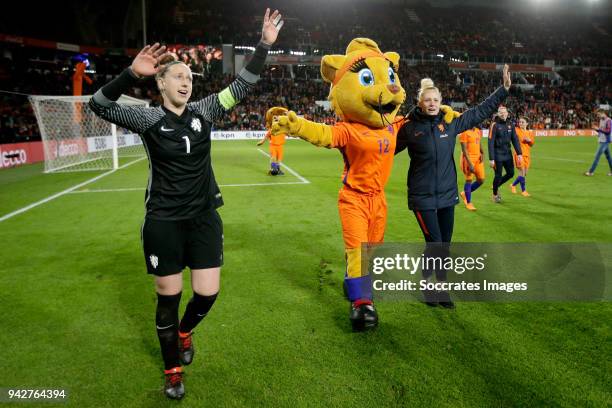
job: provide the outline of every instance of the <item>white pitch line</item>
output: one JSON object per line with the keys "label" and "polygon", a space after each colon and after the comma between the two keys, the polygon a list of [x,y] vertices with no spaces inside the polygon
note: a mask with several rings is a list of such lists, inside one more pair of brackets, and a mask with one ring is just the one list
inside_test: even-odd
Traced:
{"label": "white pitch line", "polygon": [[[76,163],[73,163],[58,167],[48,171],[44,171],[44,173],[49,173],[58,172],[63,169],[71,167],[76,166],[94,161],[99,160],[102,158],[100,157],[96,157],[98,158],[94,158],[80,162]],[[94,170],[92,171],[98,170],[102,170],[100,169],[85,169],[88,170]]]}
{"label": "white pitch line", "polygon": [[542,156],[537,156],[537,159],[546,159],[562,161],[578,163],[587,163],[586,161],[582,160],[577,160],[554,157]]}
{"label": "white pitch line", "polygon": [[[144,191],[145,191],[145,187],[141,188],[129,188],[107,189],[91,189],[77,190],[69,192],[69,194],[93,193],[116,192]],[[222,184],[218,187],[240,187],[263,186],[288,185],[306,184],[300,180],[299,182],[288,182],[266,183],[237,184]]]}
{"label": "white pitch line", "polygon": [[[306,184],[310,184],[310,181],[303,177],[295,171],[283,163],[281,163],[281,166],[285,168],[293,175],[302,181],[302,183]],[[257,149],[258,151],[269,158],[270,156],[269,154],[261,149]]]}
{"label": "white pitch line", "polygon": [[[86,181],[73,186],[67,189],[47,197],[41,200],[24,207],[0,217],[0,223],[15,216],[60,197],[84,186],[92,183],[102,178],[114,173],[116,170],[113,169],[107,172],[92,178]],[[146,157],[143,157],[127,163],[119,167],[117,170],[125,168],[133,164],[142,160],[146,159]]]}
{"label": "white pitch line", "polygon": [[144,186],[140,188],[128,188],[106,189],[91,189],[77,190],[69,192],[69,194],[90,193],[116,192],[133,191],[145,191],[145,190]]}
{"label": "white pitch line", "polygon": [[241,187],[260,186],[265,186],[286,185],[290,185],[303,184],[310,183],[307,181],[305,182],[301,181],[299,182],[286,182],[266,183],[262,183],[240,184],[231,184],[219,185],[219,187]]}

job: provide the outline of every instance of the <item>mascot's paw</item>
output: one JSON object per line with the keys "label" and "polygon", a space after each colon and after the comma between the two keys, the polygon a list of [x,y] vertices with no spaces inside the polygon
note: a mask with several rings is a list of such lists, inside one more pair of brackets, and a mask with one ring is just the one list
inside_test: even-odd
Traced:
{"label": "mascot's paw", "polygon": [[301,120],[294,111],[290,111],[285,115],[279,116],[277,121],[273,122],[271,129],[273,135],[283,134],[297,135],[301,125]]}
{"label": "mascot's paw", "polygon": [[445,123],[450,124],[454,119],[459,117],[460,115],[461,117],[461,113],[454,111],[451,106],[445,105],[441,105],[440,110],[444,113],[444,117],[443,119]]}

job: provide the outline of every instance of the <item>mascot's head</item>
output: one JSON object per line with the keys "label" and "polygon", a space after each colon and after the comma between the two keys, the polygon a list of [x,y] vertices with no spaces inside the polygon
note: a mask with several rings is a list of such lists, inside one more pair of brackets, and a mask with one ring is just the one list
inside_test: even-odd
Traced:
{"label": "mascot's head", "polygon": [[375,42],[366,38],[356,38],[351,41],[346,50],[346,55],[326,55],[322,58],[321,67],[321,72],[323,79],[331,84],[329,99],[336,114],[344,121],[357,122],[376,128],[382,128],[393,122],[398,111],[405,98],[406,94],[400,83],[397,71],[399,67],[399,55],[394,52],[382,53]]}
{"label": "mascot's head", "polygon": [[280,107],[271,107],[266,113],[265,117],[265,121],[266,129],[270,129],[274,121],[277,120],[278,116],[282,115],[286,115],[288,111],[286,108]]}

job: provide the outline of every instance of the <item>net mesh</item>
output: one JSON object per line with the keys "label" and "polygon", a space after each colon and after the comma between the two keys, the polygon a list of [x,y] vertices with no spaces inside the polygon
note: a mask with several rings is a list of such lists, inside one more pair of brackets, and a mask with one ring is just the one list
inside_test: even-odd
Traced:
{"label": "net mesh", "polygon": [[[40,96],[32,95],[30,99],[39,127],[43,143],[45,159],[45,172],[65,172],[106,170],[116,168],[123,158],[132,157],[141,157],[146,155],[139,136],[127,130],[112,124],[96,116],[87,105],[91,96]],[[126,105],[148,105],[145,101],[123,95],[117,102]],[[116,133],[116,148],[113,136]]]}

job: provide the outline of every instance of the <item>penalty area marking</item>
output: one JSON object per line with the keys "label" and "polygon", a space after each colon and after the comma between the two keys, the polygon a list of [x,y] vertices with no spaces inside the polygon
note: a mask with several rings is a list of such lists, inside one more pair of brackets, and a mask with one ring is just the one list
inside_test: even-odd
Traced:
{"label": "penalty area marking", "polygon": [[[281,163],[281,166],[301,181],[295,182],[285,182],[263,183],[226,184],[220,184],[219,187],[247,187],[268,186],[287,185],[306,184],[310,184],[310,181],[305,178],[285,164]],[[146,188],[138,187],[133,188],[100,189],[93,189],[73,190],[68,193],[72,194],[93,193],[118,192],[144,191]],[[271,155],[260,149],[256,149],[262,154],[269,158]]]}
{"label": "penalty area marking", "polygon": [[86,185],[90,184],[103,178],[119,170],[127,167],[142,160],[146,159],[146,157],[142,157],[132,161],[125,164],[121,166],[116,170],[111,170],[78,184],[33,203],[12,212],[4,215],[0,218],[0,222],[5,221],[15,216],[28,211],[34,208],[72,192]]}
{"label": "penalty area marking", "polygon": [[[135,188],[128,188],[106,189],[89,189],[77,190],[69,192],[69,194],[94,193],[117,192],[124,192],[137,191],[144,192],[146,188],[142,187]],[[265,186],[286,185],[307,184],[301,181],[297,181],[295,182],[288,182],[266,183],[237,184],[220,184],[219,187],[242,187]]]}

